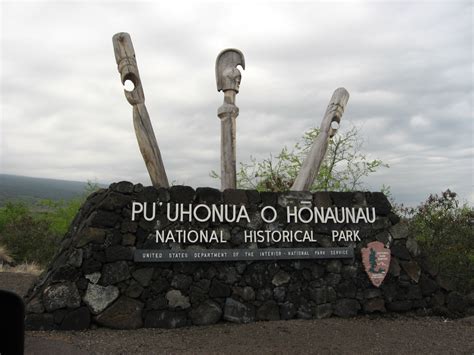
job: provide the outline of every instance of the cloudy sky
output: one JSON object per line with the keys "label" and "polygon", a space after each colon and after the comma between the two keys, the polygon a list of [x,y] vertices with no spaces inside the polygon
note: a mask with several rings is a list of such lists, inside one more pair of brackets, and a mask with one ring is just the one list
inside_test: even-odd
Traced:
{"label": "cloudy sky", "polygon": [[89,179],[104,182],[127,180],[149,184],[147,172],[138,149],[132,123],[132,107],[126,102],[115,63],[111,38],[117,32],[130,32],[134,44],[148,108],[170,180],[195,186],[219,186],[218,182],[208,177],[211,170],[219,170],[220,122],[215,113],[224,96],[216,91],[213,63],[220,50],[230,47],[240,48],[246,57],[246,65],[237,102],[241,112],[237,122],[238,161],[248,161],[250,155],[261,158],[277,152],[285,145],[292,146],[305,130],[319,124],[333,90],[343,85],[351,95],[341,126],[358,125],[365,142],[363,150],[369,157],[381,159],[391,166],[365,180],[366,190],[379,190],[382,185],[389,185],[397,202],[416,204],[432,193],[451,188],[468,201],[473,202],[473,22],[471,2],[315,2],[242,4],[238,2],[167,5],[150,3],[24,2],[1,2],[1,80],[0,173],[85,181]]}

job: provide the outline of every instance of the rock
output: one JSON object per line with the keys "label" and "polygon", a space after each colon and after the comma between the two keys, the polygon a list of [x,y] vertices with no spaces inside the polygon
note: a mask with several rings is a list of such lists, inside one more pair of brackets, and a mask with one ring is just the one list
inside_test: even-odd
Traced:
{"label": "rock", "polygon": [[375,238],[376,240],[381,242],[385,245],[390,245],[393,239],[391,235],[390,235],[388,231],[383,231],[379,233],[375,236]]}
{"label": "rock", "polygon": [[368,313],[379,312],[386,312],[385,305],[385,301],[381,298],[373,298],[364,303],[363,308],[364,312]]}
{"label": "rock", "polygon": [[336,302],[334,309],[334,314],[340,317],[346,318],[357,315],[358,310],[361,308],[359,303],[357,300],[353,299],[341,299],[337,301]]}
{"label": "rock", "polygon": [[131,280],[129,285],[125,291],[125,295],[128,297],[133,298],[138,298],[142,293],[144,289],[143,288],[139,283],[134,280]]}
{"label": "rock", "polygon": [[436,281],[439,286],[443,289],[447,291],[453,291],[455,288],[454,282],[452,278],[449,277],[444,275],[438,274],[436,277]]}
{"label": "rock", "polygon": [[313,194],[313,203],[315,207],[323,208],[327,208],[332,206],[332,201],[329,192],[316,192],[314,193]]}
{"label": "rock", "polygon": [[273,296],[276,301],[280,303],[282,303],[285,301],[286,291],[284,287],[276,287],[273,291]]}
{"label": "rock", "polygon": [[93,314],[99,314],[118,298],[120,292],[118,288],[110,285],[105,287],[100,285],[94,284],[89,283],[87,288],[86,293],[83,299],[85,304],[87,305]]}
{"label": "rock", "polygon": [[169,187],[170,198],[173,202],[180,203],[189,203],[193,202],[195,194],[195,192],[193,188],[188,186],[177,185]]}
{"label": "rock", "polygon": [[107,231],[105,229],[88,227],[90,228],[88,228],[83,229],[76,237],[77,241],[77,247],[82,247],[90,243],[100,244],[104,243]]}
{"label": "rock", "polygon": [[63,320],[65,316],[68,312],[66,309],[57,309],[59,310],[55,310],[53,313],[54,322],[57,324],[60,324]]}
{"label": "rock", "polygon": [[236,287],[233,289],[233,293],[241,298],[245,301],[251,301],[255,300],[255,292],[253,288],[249,286],[246,286],[242,288],[238,287]]}
{"label": "rock", "polygon": [[25,318],[25,329],[28,330],[43,330],[43,331],[56,329],[56,326],[54,322],[54,318],[52,314],[44,313],[40,314],[27,314]]}
{"label": "rock", "polygon": [[414,282],[418,283],[421,273],[421,269],[416,261],[410,261],[408,262],[401,262],[401,265],[403,269]]}
{"label": "rock", "polygon": [[341,275],[339,274],[334,273],[330,273],[326,276],[325,280],[326,278],[327,285],[331,286],[335,286],[339,283],[341,279]]}
{"label": "rock", "polygon": [[120,297],[120,298],[103,312],[94,318],[97,323],[104,326],[117,329],[136,329],[143,326],[142,317],[143,303],[133,299],[123,296]]}
{"label": "rock", "polygon": [[416,239],[412,238],[408,238],[406,244],[406,246],[411,255],[415,256],[419,256],[421,252],[417,242]]}
{"label": "rock", "polygon": [[193,324],[200,325],[208,325],[217,323],[220,319],[222,315],[222,310],[220,305],[210,300],[206,300],[206,301],[202,303],[196,308],[192,310],[189,314]]}
{"label": "rock", "polygon": [[188,290],[193,281],[191,276],[186,275],[182,274],[178,274],[173,277],[173,278],[171,282],[171,286],[175,288],[183,291]]}
{"label": "rock", "polygon": [[249,203],[252,205],[256,206],[256,205],[260,204],[261,200],[260,193],[256,190],[245,190],[247,196],[248,202]]}
{"label": "rock", "polygon": [[389,232],[391,235],[393,239],[404,239],[408,238],[409,234],[409,231],[407,223],[403,222],[399,222],[399,223],[394,225],[390,227]]}
{"label": "rock", "polygon": [[231,322],[236,323],[248,323],[254,321],[255,317],[255,313],[254,309],[231,298],[227,298],[225,302],[224,311],[224,319]]}
{"label": "rock", "polygon": [[74,267],[70,265],[66,264],[59,267],[54,270],[51,275],[50,280],[53,282],[67,281],[71,281],[73,282],[77,280],[79,278],[80,274],[80,269]]}
{"label": "rock", "polygon": [[312,319],[312,312],[310,307],[309,304],[305,303],[301,304],[297,311],[297,318],[300,319]]}
{"label": "rock", "polygon": [[437,308],[442,307],[445,303],[445,298],[444,294],[440,291],[438,291],[431,297],[430,302],[430,306],[434,308]]}
{"label": "rock", "polygon": [[385,216],[389,214],[391,211],[391,207],[390,203],[385,195],[381,192],[367,192],[366,195],[367,204],[370,206],[374,207],[377,215]]}
{"label": "rock", "polygon": [[120,260],[133,260],[133,249],[131,248],[120,245],[115,245],[109,247],[105,249],[106,261],[108,262],[112,262]]}
{"label": "rock", "polygon": [[245,190],[237,189],[227,189],[223,191],[223,193],[224,203],[232,205],[245,205],[248,201],[248,195]]}
{"label": "rock", "polygon": [[187,323],[186,313],[182,312],[175,312],[167,310],[162,310],[160,311],[152,311],[148,312],[145,318],[145,322],[144,326],[147,328],[161,328],[172,329],[185,326]]}
{"label": "rock", "polygon": [[202,203],[209,204],[216,204],[221,202],[222,198],[221,191],[217,189],[205,187],[203,188],[197,188],[196,191],[197,201]]}
{"label": "rock", "polygon": [[370,289],[365,289],[363,293],[364,297],[364,299],[371,299],[376,298],[381,296],[381,291],[380,289],[372,288],[368,288]]}
{"label": "rock", "polygon": [[279,308],[276,302],[274,301],[266,301],[262,306],[258,308],[256,315],[256,319],[259,320],[265,320],[269,321],[274,320],[278,320],[280,319],[280,315]]}
{"label": "rock", "polygon": [[43,291],[43,304],[45,308],[48,312],[54,311],[54,310],[67,307],[70,308],[75,308],[79,307],[80,303],[80,297],[79,293],[75,284],[69,282],[67,283],[60,283],[49,286]]}
{"label": "rock", "polygon": [[119,216],[116,214],[112,212],[103,210],[97,210],[93,212],[89,218],[89,223],[90,227],[103,228],[111,228],[115,226],[119,221]]}
{"label": "rock", "polygon": [[335,273],[337,274],[341,272],[342,265],[341,261],[336,259],[332,259],[327,262],[326,267],[328,273]]}
{"label": "rock", "polygon": [[44,311],[44,307],[40,298],[35,297],[27,303],[26,310],[27,313],[43,313]]}
{"label": "rock", "polygon": [[446,299],[447,307],[449,311],[457,313],[461,313],[465,311],[467,307],[467,303],[465,302],[464,297],[459,293],[454,291],[449,293]]}
{"label": "rock", "polygon": [[324,274],[325,273],[325,269],[322,265],[314,264],[312,265],[311,266],[311,271],[313,278],[317,279],[321,278]]}
{"label": "rock", "polygon": [[141,268],[143,269],[138,269],[132,272],[132,277],[144,287],[148,287],[150,283],[154,272],[153,268]]}
{"label": "rock", "polygon": [[81,249],[73,249],[72,253],[70,255],[68,260],[68,264],[72,266],[77,268],[81,267],[83,259],[83,250]]}
{"label": "rock", "polygon": [[84,260],[81,269],[82,267],[82,272],[85,274],[91,274],[96,272],[100,272],[102,267],[102,263],[96,260],[92,259],[86,259],[87,260]]}
{"label": "rock", "polygon": [[390,248],[391,252],[391,255],[397,258],[404,260],[410,260],[411,258],[410,254],[408,250],[405,246],[398,244],[400,245],[394,245]]}
{"label": "rock", "polygon": [[388,310],[396,312],[403,312],[408,311],[412,308],[413,302],[409,300],[402,300],[400,301],[394,301],[388,304],[387,306]]}
{"label": "rock", "polygon": [[291,277],[290,276],[288,273],[282,270],[279,270],[274,276],[272,280],[272,284],[276,286],[280,286],[285,284],[289,282]]}
{"label": "rock", "polygon": [[136,241],[136,238],[134,234],[126,233],[128,234],[123,235],[122,240],[122,245],[127,246],[134,246]]}
{"label": "rock", "polygon": [[[311,193],[306,191],[288,191],[290,192],[279,193],[278,196],[278,204],[283,207],[285,208],[289,206],[293,207],[294,206],[298,206],[298,207],[302,206],[302,201],[310,201],[312,204],[313,197]],[[307,206],[309,205],[304,205]]]}
{"label": "rock", "polygon": [[105,264],[102,270],[102,276],[100,282],[104,285],[116,284],[117,283],[129,279],[130,275],[128,265],[126,261],[117,261],[117,262]]}
{"label": "rock", "polygon": [[469,293],[471,294],[466,295],[466,301],[469,306],[474,306],[474,292]]}
{"label": "rock", "polygon": [[310,290],[310,296],[312,300],[316,302],[316,304],[322,304],[327,302],[327,289],[324,287],[320,288],[317,288]]}
{"label": "rock", "polygon": [[432,278],[436,277],[439,271],[438,265],[434,263],[426,258],[423,258],[420,263],[421,266],[423,271],[427,272]]}
{"label": "rock", "polygon": [[288,320],[294,318],[296,314],[297,310],[294,304],[290,302],[285,302],[284,304],[280,306],[280,315],[281,319],[286,320]]}
{"label": "rock", "polygon": [[399,263],[397,259],[395,258],[391,258],[390,263],[389,271],[390,275],[394,276],[395,277],[399,277],[400,275],[401,268]]}
{"label": "rock", "polygon": [[231,290],[229,286],[222,282],[215,279],[214,279],[211,284],[209,292],[210,297],[215,298],[222,298],[229,297],[231,294]]}
{"label": "rock", "polygon": [[352,279],[356,277],[358,269],[356,265],[344,265],[342,268],[341,272],[342,278],[347,279]]}
{"label": "rock", "polygon": [[89,328],[91,319],[90,313],[87,307],[81,307],[66,314],[59,328],[62,330],[84,330]]}
{"label": "rock", "polygon": [[126,207],[130,202],[131,198],[130,196],[126,196],[122,194],[114,192],[110,192],[100,205],[100,208],[105,210],[112,211]]}
{"label": "rock", "polygon": [[95,272],[90,274],[85,275],[85,279],[89,280],[92,284],[97,284],[101,276],[101,273],[99,272]]}
{"label": "rock", "polygon": [[262,205],[264,206],[268,206],[269,205],[274,206],[277,202],[278,198],[278,194],[274,192],[261,192],[260,195],[262,201]]}
{"label": "rock", "polygon": [[272,299],[273,293],[271,289],[267,287],[260,289],[257,291],[256,298],[257,300],[262,301],[268,300]]}
{"label": "rock", "polygon": [[177,308],[186,309],[190,307],[189,297],[185,296],[178,290],[171,290],[166,293],[166,298],[168,301],[168,305],[172,308]]}
{"label": "rock", "polygon": [[129,194],[133,192],[134,190],[134,185],[130,182],[126,181],[122,181],[115,184],[114,185],[113,190],[117,192],[125,194]]}
{"label": "rock", "polygon": [[331,192],[329,193],[333,202],[336,207],[351,207],[353,203],[353,193],[347,192]]}
{"label": "rock", "polygon": [[357,290],[356,286],[352,280],[346,280],[344,281],[339,283],[336,287],[337,293],[344,298],[355,298]]}
{"label": "rock", "polygon": [[313,312],[315,318],[319,319],[328,318],[332,315],[333,311],[332,304],[330,303],[326,303],[324,304],[320,304],[314,307]]}
{"label": "rock", "polygon": [[431,295],[439,289],[438,285],[435,281],[424,275],[421,275],[419,282],[419,283],[423,296],[429,296]]}

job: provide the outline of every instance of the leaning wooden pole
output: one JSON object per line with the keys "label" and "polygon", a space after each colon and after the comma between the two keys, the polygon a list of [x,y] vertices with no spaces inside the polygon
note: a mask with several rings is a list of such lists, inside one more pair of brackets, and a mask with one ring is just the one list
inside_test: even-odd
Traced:
{"label": "leaning wooden pole", "polygon": [[218,108],[218,116],[221,121],[221,189],[236,189],[236,119],[239,113],[239,109],[235,104],[236,95],[239,91],[239,87],[241,79],[241,74],[237,67],[239,64],[245,70],[245,60],[242,52],[236,49],[226,49],[219,54],[216,61],[216,73],[217,91],[224,91],[224,103]]}
{"label": "leaning wooden pole", "polygon": [[113,43],[115,56],[121,78],[122,85],[129,80],[133,83],[134,89],[130,91],[124,90],[125,96],[127,100],[133,107],[133,120],[135,132],[139,147],[152,182],[153,186],[158,187],[169,187],[168,180],[160,152],[153,129],[145,104],[144,94],[136,60],[133,45],[129,33],[118,33],[113,36]]}
{"label": "leaning wooden pole", "polygon": [[349,94],[345,88],[337,88],[333,94],[328,106],[320,127],[320,131],[318,135],[315,139],[309,152],[291,188],[294,191],[309,191],[318,173],[328,147],[329,141],[337,132],[337,128],[332,128],[332,123],[336,122],[338,126],[340,122],[349,98]]}

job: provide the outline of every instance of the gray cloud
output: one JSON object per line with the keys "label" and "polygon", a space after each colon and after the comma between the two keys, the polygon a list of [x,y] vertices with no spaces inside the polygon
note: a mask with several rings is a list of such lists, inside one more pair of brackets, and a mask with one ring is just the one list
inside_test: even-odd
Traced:
{"label": "gray cloud", "polygon": [[222,48],[237,47],[245,53],[247,64],[237,102],[241,111],[238,121],[238,161],[248,161],[249,156],[264,157],[277,152],[285,145],[292,146],[305,130],[318,125],[333,90],[342,85],[352,94],[341,127],[359,126],[365,142],[364,150],[370,157],[382,159],[392,166],[366,179],[366,189],[379,189],[383,184],[390,185],[397,201],[412,204],[418,203],[430,193],[452,188],[473,203],[472,130],[472,6],[470,2],[439,3],[414,2],[323,3],[284,3],[230,4],[202,3],[177,6],[144,2],[108,4],[76,3],[2,3],[2,72],[1,171],[6,173],[81,180],[92,179],[107,182],[125,179],[148,184],[149,180],[135,140],[131,118],[131,107],[123,96],[113,55],[111,37],[115,32],[128,31],[133,39],[148,106],[170,180],[197,186],[219,186],[208,175],[210,171],[219,169],[219,120],[215,113],[222,100],[222,94],[215,91],[214,58]]}

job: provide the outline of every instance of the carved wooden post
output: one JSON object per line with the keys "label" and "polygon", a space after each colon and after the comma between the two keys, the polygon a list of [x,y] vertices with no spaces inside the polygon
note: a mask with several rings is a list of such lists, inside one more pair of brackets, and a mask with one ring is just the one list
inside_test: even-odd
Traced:
{"label": "carved wooden post", "polygon": [[328,106],[320,127],[320,131],[318,135],[315,139],[311,148],[291,188],[294,191],[309,191],[318,173],[328,147],[329,139],[333,137],[337,131],[337,128],[332,128],[332,122],[340,123],[344,110],[349,98],[349,94],[345,88],[337,88],[333,94]]}
{"label": "carved wooden post", "polygon": [[133,106],[133,122],[138,144],[152,182],[153,186],[158,187],[168,187],[169,184],[153,129],[144,101],[145,101],[143,89],[140,78],[132,42],[129,33],[118,33],[113,36],[113,43],[115,56],[121,78],[122,85],[129,79],[133,84],[135,88],[130,91],[124,90],[127,101]]}
{"label": "carved wooden post", "polygon": [[216,73],[217,91],[224,91],[224,103],[218,108],[218,116],[221,120],[221,189],[236,189],[236,118],[239,113],[239,109],[235,104],[236,95],[239,91],[239,87],[241,80],[241,72],[236,68],[239,64],[245,70],[245,60],[242,52],[236,49],[224,49],[218,56],[216,62]]}

